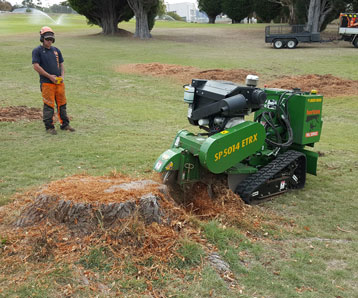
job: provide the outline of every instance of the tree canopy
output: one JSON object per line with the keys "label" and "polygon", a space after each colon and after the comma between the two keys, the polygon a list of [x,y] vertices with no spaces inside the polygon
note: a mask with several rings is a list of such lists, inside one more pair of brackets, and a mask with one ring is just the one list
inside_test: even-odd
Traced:
{"label": "tree canopy", "polygon": [[[358,9],[358,0],[286,0],[255,0],[254,9],[258,17],[264,20],[266,2],[271,2],[271,5],[281,5],[281,11],[285,12],[286,11],[289,17],[287,21],[291,24],[307,24],[307,29],[313,32],[319,32],[324,30],[328,24],[338,17],[341,12],[354,11]],[[269,14],[270,10],[267,9],[265,13]],[[274,16],[274,11],[272,11],[272,12]]]}
{"label": "tree canopy", "polygon": [[279,15],[281,11],[281,7],[283,7],[278,3],[273,3],[269,0],[256,0],[254,1],[253,2],[253,10],[256,14],[257,18],[261,21],[265,23],[269,23]]}
{"label": "tree canopy", "polygon": [[89,24],[97,25],[102,28],[102,33],[107,35],[110,34],[114,34],[119,31],[118,24],[123,21],[128,21],[132,18],[134,14],[132,10],[129,6],[126,0],[68,0],[71,7],[80,14],[85,16],[87,19]]}
{"label": "tree canopy", "polygon": [[159,0],[158,2],[157,15],[161,17],[162,16],[166,14],[166,5],[164,4],[164,0]]}
{"label": "tree canopy", "polygon": [[[337,18],[340,12],[351,11],[357,12],[358,8],[358,0],[198,0],[198,6],[200,10],[206,13],[209,19],[209,23],[215,23],[215,19],[219,14],[224,13],[231,19],[233,23],[238,23],[246,17],[250,16],[255,12],[258,19],[264,22],[270,22],[274,19],[288,20],[290,24],[306,23],[313,32],[318,32],[324,30],[328,23]],[[118,30],[118,23],[130,20],[135,14],[136,20],[136,27],[135,36],[144,39],[151,38],[150,32],[154,25],[156,15],[159,13],[164,14],[164,7],[163,0],[68,0],[69,5],[75,10],[86,17],[89,24],[94,24],[101,27],[103,34],[115,34]],[[33,4],[33,0],[24,0],[29,8]],[[0,0],[0,3],[7,3],[6,1]]]}
{"label": "tree canopy", "polygon": [[290,24],[294,24],[295,22],[295,4],[296,0],[270,0],[270,2],[281,5],[282,7],[287,9],[289,17],[289,22]]}
{"label": "tree canopy", "polygon": [[349,6],[349,11],[352,12],[358,12],[358,0],[354,0]]}
{"label": "tree canopy", "polygon": [[216,23],[215,22],[216,17],[221,13],[222,13],[222,0],[198,0],[198,6],[199,10],[205,12],[207,15],[209,19],[209,23],[212,24]]}
{"label": "tree canopy", "polygon": [[87,19],[89,24],[92,24],[100,26],[103,34],[114,34],[119,31],[118,24],[123,21],[129,21],[135,14],[136,20],[136,29],[135,36],[144,39],[151,37],[150,32],[154,25],[155,18],[160,7],[160,0],[68,0],[71,7],[80,14],[84,15]]}
{"label": "tree canopy", "polygon": [[251,0],[222,0],[222,5],[223,11],[228,17],[232,19],[232,23],[238,23],[243,19],[249,16],[251,12],[252,14],[253,4]]}
{"label": "tree canopy", "polygon": [[0,11],[11,11],[13,7],[12,6],[9,2],[0,0]]}

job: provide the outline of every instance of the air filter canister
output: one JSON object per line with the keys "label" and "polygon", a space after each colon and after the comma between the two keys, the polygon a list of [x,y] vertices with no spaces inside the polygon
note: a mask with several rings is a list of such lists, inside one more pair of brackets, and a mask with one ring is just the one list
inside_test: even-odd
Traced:
{"label": "air filter canister", "polygon": [[256,86],[258,85],[259,77],[255,75],[247,75],[246,80],[245,82],[247,86],[257,87]]}

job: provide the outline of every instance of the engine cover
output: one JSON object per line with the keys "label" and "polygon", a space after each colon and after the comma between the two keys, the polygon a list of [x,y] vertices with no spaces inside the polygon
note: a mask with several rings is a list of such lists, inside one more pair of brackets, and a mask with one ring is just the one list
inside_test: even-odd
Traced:
{"label": "engine cover", "polygon": [[204,141],[200,147],[199,158],[201,164],[211,172],[216,174],[221,173],[234,166],[246,158],[250,156],[262,148],[266,136],[264,127],[259,123],[250,121],[246,121],[238,125],[211,136]]}

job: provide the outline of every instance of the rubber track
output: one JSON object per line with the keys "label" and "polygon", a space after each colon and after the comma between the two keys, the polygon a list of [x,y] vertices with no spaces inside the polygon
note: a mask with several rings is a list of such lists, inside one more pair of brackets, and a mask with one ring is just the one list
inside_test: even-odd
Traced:
{"label": "rubber track", "polygon": [[305,155],[302,153],[294,150],[290,150],[278,156],[278,157],[255,173],[249,176],[238,185],[235,192],[240,195],[240,196],[244,201],[248,201],[251,194],[267,181],[273,178],[280,172],[286,168],[287,166],[300,157]]}

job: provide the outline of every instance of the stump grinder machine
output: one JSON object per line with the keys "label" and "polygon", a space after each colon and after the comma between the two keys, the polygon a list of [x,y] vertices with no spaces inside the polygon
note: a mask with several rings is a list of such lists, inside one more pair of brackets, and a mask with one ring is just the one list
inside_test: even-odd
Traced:
{"label": "stump grinder machine", "polygon": [[163,174],[163,182],[178,187],[184,190],[197,182],[205,183],[208,187],[208,193],[212,190],[211,186],[219,179],[225,182],[230,189],[237,194],[247,203],[260,200],[272,196],[280,194],[292,189],[299,189],[304,187],[307,173],[316,175],[318,157],[318,153],[307,149],[320,140],[322,125],[322,112],[323,96],[318,95],[316,91],[305,92],[298,89],[288,90],[264,88],[257,88],[258,77],[250,74],[246,79],[246,85],[241,86],[231,82],[197,79],[193,79],[190,85],[184,85],[184,100],[188,105],[188,116],[189,123],[200,128],[196,134],[185,130],[180,130],[175,137],[170,148],[161,154],[154,164],[154,170]]}

